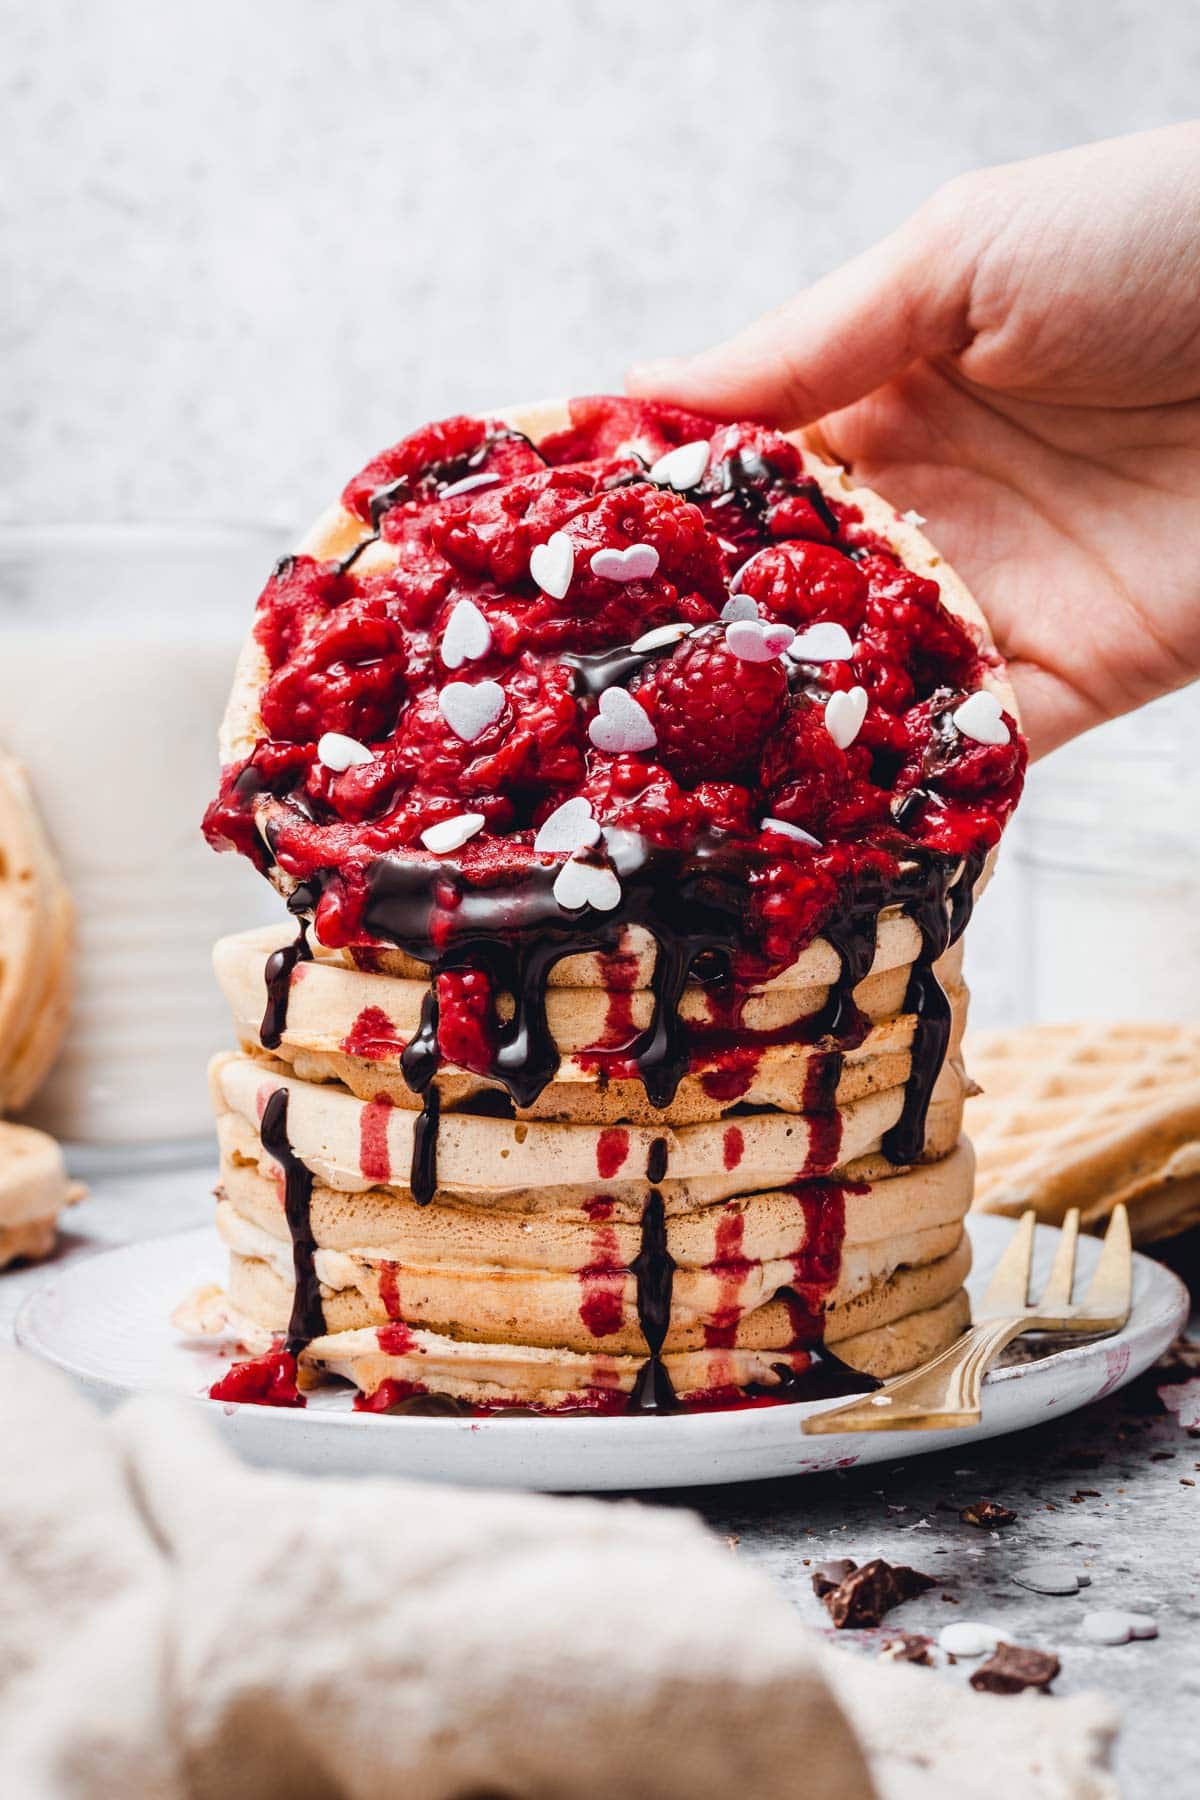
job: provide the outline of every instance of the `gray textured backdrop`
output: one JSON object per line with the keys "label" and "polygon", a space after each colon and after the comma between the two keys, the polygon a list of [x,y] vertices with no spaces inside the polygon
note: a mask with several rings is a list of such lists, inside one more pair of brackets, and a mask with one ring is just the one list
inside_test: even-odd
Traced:
{"label": "gray textured backdrop", "polygon": [[5,285],[0,397],[5,513],[42,510],[52,489],[80,516],[310,514],[355,464],[414,420],[485,402],[616,384],[629,357],[698,343],[725,330],[884,231],[942,179],[964,168],[1186,116],[1200,93],[1200,8],[1081,0],[840,0],[474,0],[202,0],[5,0],[4,115],[11,135],[2,237],[15,274]]}
{"label": "gray textured backdrop", "polygon": [[[1189,116],[1200,93],[1200,8],[1092,0],[840,0],[357,0],[208,0],[194,6],[131,0],[1,0],[7,186],[0,200],[7,277],[0,286],[0,518],[65,511],[78,517],[265,517],[302,523],[367,455],[421,418],[491,402],[616,385],[630,357],[694,345],[730,328],[887,229],[941,180],[967,167]],[[1031,1008],[1015,979],[1033,891],[1013,858],[973,937],[983,1015],[1005,1020]]]}

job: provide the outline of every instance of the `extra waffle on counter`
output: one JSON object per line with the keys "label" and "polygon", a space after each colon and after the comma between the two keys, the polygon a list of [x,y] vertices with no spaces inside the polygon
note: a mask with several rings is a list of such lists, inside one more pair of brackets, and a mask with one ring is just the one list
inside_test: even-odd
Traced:
{"label": "extra waffle on counter", "polygon": [[228,1285],[185,1318],[234,1331],[250,1353],[213,1390],[221,1397],[297,1405],[314,1381],[348,1380],[366,1409],[436,1404],[604,1412],[718,1405],[801,1394],[816,1358],[887,1376],[926,1358],[963,1329],[973,1160],[963,1136],[961,937],[1023,779],[1025,756],[1002,667],[974,601],[915,525],[792,438],[643,403],[595,398],[425,427],[372,461],[264,587],[225,718],[221,789],[205,820],[211,843],[249,856],[287,899],[279,927],[223,940],[215,956],[238,1042],[211,1070],[222,1162],[216,1221],[230,1254]]}
{"label": "extra waffle on counter", "polygon": [[968,1102],[967,1117],[978,1155],[977,1206],[1015,1217],[1031,1206],[1044,1222],[1059,1223],[1070,1207],[1079,1207],[1084,1226],[1101,1230],[1117,1203],[1128,1206],[1134,1241],[1145,1244],[1176,1236],[1200,1224],[1200,1031],[1179,1024],[1131,1023],[1039,1025],[1013,1031],[972,1034],[969,1069],[983,1091]]}

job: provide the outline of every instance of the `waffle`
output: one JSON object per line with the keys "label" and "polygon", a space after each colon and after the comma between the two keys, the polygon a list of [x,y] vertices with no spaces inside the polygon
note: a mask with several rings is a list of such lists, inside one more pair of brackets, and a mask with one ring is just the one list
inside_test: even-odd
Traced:
{"label": "waffle", "polygon": [[1079,1206],[1084,1225],[1099,1230],[1119,1202],[1128,1206],[1135,1241],[1145,1243],[1175,1235],[1200,1222],[1200,1032],[1184,1026],[1132,1023],[1039,1025],[1012,1032],[973,1034],[968,1042],[969,1069],[983,1091],[968,1101],[965,1117],[978,1153],[977,1207],[1013,1216],[1031,1207],[1045,1223],[1059,1223],[1070,1206]]}
{"label": "waffle", "polygon": [[22,766],[0,752],[0,1114],[21,1110],[33,1096],[56,1055],[66,1027],[69,1002],[72,913],[69,897],[35,808]]}
{"label": "waffle", "polygon": [[45,1133],[23,1125],[0,1121],[0,1269],[17,1259],[30,1260],[45,1256],[53,1249],[59,1213],[82,1197],[84,1189],[68,1179],[59,1145]]}

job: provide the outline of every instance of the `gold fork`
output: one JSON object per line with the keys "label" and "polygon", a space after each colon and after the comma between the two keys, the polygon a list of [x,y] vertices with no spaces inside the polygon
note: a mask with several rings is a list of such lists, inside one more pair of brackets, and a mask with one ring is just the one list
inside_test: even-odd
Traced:
{"label": "gold fork", "polygon": [[836,1408],[805,1418],[802,1432],[812,1435],[856,1431],[935,1429],[975,1424],[981,1420],[981,1385],[986,1372],[1007,1344],[1028,1332],[1061,1332],[1081,1336],[1103,1336],[1121,1330],[1130,1315],[1132,1280],[1132,1247],[1126,1207],[1116,1206],[1090,1283],[1081,1301],[1073,1301],[1080,1209],[1067,1212],[1047,1284],[1036,1304],[1029,1301],[1036,1215],[1031,1209],[1023,1215],[965,1334],[930,1362]]}

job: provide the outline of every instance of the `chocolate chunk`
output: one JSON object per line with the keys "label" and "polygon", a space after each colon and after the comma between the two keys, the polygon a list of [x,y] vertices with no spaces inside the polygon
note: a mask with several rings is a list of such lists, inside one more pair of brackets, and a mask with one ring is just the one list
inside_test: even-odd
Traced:
{"label": "chocolate chunk", "polygon": [[814,1593],[820,1600],[840,1585],[857,1567],[856,1563],[848,1559],[837,1559],[817,1564],[812,1571],[812,1584]]}
{"label": "chocolate chunk", "polygon": [[989,1659],[973,1672],[970,1678],[970,1686],[977,1691],[996,1694],[1013,1694],[1029,1689],[1048,1691],[1051,1683],[1060,1672],[1061,1664],[1055,1655],[1030,1647],[1001,1643]]}
{"label": "chocolate chunk", "polygon": [[909,1663],[921,1666],[934,1666],[930,1652],[933,1640],[924,1634],[906,1633],[886,1640],[881,1647],[880,1655],[892,1661]]}
{"label": "chocolate chunk", "polygon": [[875,1559],[849,1572],[842,1581],[821,1596],[836,1629],[872,1627],[878,1625],[883,1615],[902,1602],[936,1585],[934,1578],[906,1566],[894,1566],[881,1559]]}
{"label": "chocolate chunk", "polygon": [[1018,1516],[1015,1511],[991,1499],[983,1498],[963,1508],[959,1514],[960,1520],[969,1525],[982,1528],[993,1528],[1007,1526],[1015,1522]]}

